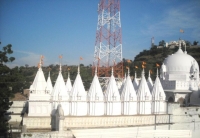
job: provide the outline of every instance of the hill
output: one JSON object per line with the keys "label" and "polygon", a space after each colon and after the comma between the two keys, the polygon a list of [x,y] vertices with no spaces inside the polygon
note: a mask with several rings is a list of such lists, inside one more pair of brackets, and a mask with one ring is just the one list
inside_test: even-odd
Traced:
{"label": "hill", "polygon": [[[161,67],[162,63],[167,56],[172,54],[176,52],[178,49],[178,47],[176,47],[172,49],[166,47],[160,48],[154,47],[149,50],[144,50],[137,55],[136,54],[134,61],[130,63],[129,64],[125,58],[124,61],[124,66],[130,66],[131,76],[135,76],[134,74],[135,70],[137,72],[137,76],[140,77],[142,66],[141,68],[142,62],[146,62],[145,72],[145,76],[148,77],[148,73],[150,69],[152,72],[151,76],[153,80],[155,79],[156,75],[156,63],[158,63]],[[193,57],[195,58],[199,65],[200,65],[200,46],[188,46],[186,49],[187,53]],[[136,65],[138,68],[137,70],[135,67]],[[179,61],[182,62],[184,61]],[[182,49],[184,49],[183,47]]]}
{"label": "hill", "polygon": [[[167,56],[177,51],[178,47],[171,49],[165,47],[161,48],[154,47],[149,50],[145,50],[141,51],[138,55],[136,55],[134,60],[127,59],[123,59],[124,67],[124,72],[127,72],[126,66],[130,68],[130,75],[134,78],[135,74],[135,70],[137,73],[137,77],[140,77],[142,68],[142,66],[141,68],[142,62],[146,62],[145,72],[145,76],[148,77],[148,73],[150,69],[152,72],[151,76],[153,81],[154,79],[155,81],[156,73],[156,63],[157,63],[162,66],[162,63]],[[37,72],[38,68],[34,66],[32,67],[26,66],[22,66],[20,67],[16,67],[11,70],[14,70],[19,74],[24,82],[23,84],[19,85],[20,86],[19,90],[21,91],[24,89],[28,89],[32,83]],[[91,64],[90,66],[86,66],[82,64],[80,64],[80,73],[86,90],[89,90],[89,88],[93,78]],[[50,69],[50,74],[53,86],[57,78],[59,71],[59,65],[53,65],[53,64],[48,66],[42,67],[46,79],[47,79]],[[73,66],[63,65],[62,68],[62,74],[66,82],[66,80],[68,75],[68,70],[70,73],[70,77],[73,85],[73,83],[77,74],[77,66]],[[189,46],[191,47],[187,47],[187,53],[194,57],[197,61],[200,66],[200,46]],[[135,66],[139,67],[136,70]]]}

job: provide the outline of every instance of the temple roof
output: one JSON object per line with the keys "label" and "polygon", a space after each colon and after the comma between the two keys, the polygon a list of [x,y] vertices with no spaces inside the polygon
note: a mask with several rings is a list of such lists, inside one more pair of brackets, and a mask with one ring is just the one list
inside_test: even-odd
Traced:
{"label": "temple roof", "polygon": [[137,79],[137,75],[135,71],[135,77],[133,81],[133,85],[136,92],[137,91],[139,83]]}
{"label": "temple roof", "polygon": [[38,68],[38,70],[34,79],[33,83],[30,87],[30,91],[45,91],[47,84],[47,83],[45,79],[44,74],[41,67],[41,63],[39,63],[40,65]]}
{"label": "temple roof", "polygon": [[60,68],[58,76],[56,82],[54,86],[53,93],[54,96],[64,96],[68,97],[68,94],[66,89],[64,80],[62,74],[61,66],[60,64]]}
{"label": "temple roof", "polygon": [[121,96],[124,86],[125,82],[126,82],[126,77],[127,79],[126,74],[125,72],[124,80],[123,78],[122,84],[119,90]]}
{"label": "temple roof", "polygon": [[103,100],[103,94],[102,89],[97,76],[97,68],[96,68],[94,77],[91,85],[89,90],[88,95],[90,99],[91,100],[95,100],[96,98],[96,96],[100,98],[102,98],[98,100]]}
{"label": "temple roof", "polygon": [[78,74],[77,75],[74,83],[71,91],[71,96],[86,96],[87,95],[82,81],[80,74],[80,68],[78,65]]}
{"label": "temple roof", "polygon": [[68,71],[68,76],[66,84],[66,88],[68,93],[70,93],[72,88],[71,80],[70,79],[70,75]]}
{"label": "temple roof", "polygon": [[121,96],[122,100],[127,101],[129,101],[132,96],[133,99],[131,100],[137,100],[137,98],[136,93],[131,80],[129,70],[128,71],[128,75],[124,84],[124,85]]}
{"label": "temple roof", "polygon": [[149,101],[150,99],[151,101],[151,94],[148,86],[144,75],[144,69],[143,69],[141,77],[141,81],[138,88],[137,92],[138,100],[145,100],[147,97]]}
{"label": "temple roof", "polygon": [[157,76],[152,90],[152,94],[153,100],[160,100],[160,97],[162,97],[162,100],[165,100],[166,96],[162,86],[160,80],[158,76],[158,68],[157,71]]}
{"label": "temple roof", "polygon": [[47,82],[46,91],[48,91],[50,95],[51,95],[53,88],[50,76],[50,71],[48,77]]}
{"label": "temple roof", "polygon": [[149,71],[149,75],[147,80],[147,84],[149,88],[150,92],[151,92],[153,88],[153,84],[150,74],[150,69]]}
{"label": "temple roof", "polygon": [[120,100],[120,96],[117,85],[116,84],[115,77],[114,79],[113,72],[113,68],[112,71],[110,79],[105,93],[107,98],[107,101],[113,101],[114,100],[119,101]]}

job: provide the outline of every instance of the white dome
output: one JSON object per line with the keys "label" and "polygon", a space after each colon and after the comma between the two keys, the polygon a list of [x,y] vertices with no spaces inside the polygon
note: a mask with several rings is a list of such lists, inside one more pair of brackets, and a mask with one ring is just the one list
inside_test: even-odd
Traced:
{"label": "white dome", "polygon": [[191,68],[192,68],[193,64],[194,64],[197,70],[199,70],[199,68],[198,64],[194,58],[186,53],[184,53],[181,49],[180,47],[179,50],[175,53],[171,55],[170,55],[164,60],[164,64],[166,67],[166,72],[170,73],[175,74],[192,73],[193,72]]}

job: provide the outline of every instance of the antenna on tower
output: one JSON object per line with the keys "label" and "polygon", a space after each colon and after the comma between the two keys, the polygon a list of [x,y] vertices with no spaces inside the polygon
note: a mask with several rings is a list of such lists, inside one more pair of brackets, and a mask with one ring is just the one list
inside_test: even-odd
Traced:
{"label": "antenna on tower", "polygon": [[111,69],[113,66],[114,72],[114,76],[119,78],[123,78],[123,72],[122,51],[122,40],[121,31],[120,10],[120,0],[100,0],[100,2],[98,5],[98,19],[96,35],[95,48],[94,52],[93,69],[93,76],[95,73],[95,66],[97,66],[97,71],[98,69],[97,75],[100,77],[110,77],[111,73]]}

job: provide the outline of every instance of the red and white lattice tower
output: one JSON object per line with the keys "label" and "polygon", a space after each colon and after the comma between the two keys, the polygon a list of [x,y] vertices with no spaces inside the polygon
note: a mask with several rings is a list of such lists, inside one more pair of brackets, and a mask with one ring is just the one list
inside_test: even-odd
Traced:
{"label": "red and white lattice tower", "polygon": [[[96,35],[95,47],[94,56],[93,67],[97,66],[98,73],[97,73],[99,77],[110,77],[111,68],[113,67],[115,77],[122,78],[123,76],[123,72],[122,51],[122,42],[121,31],[120,10],[120,0],[100,0],[100,2],[98,5],[98,21]],[[93,68],[93,75],[95,69]]]}

